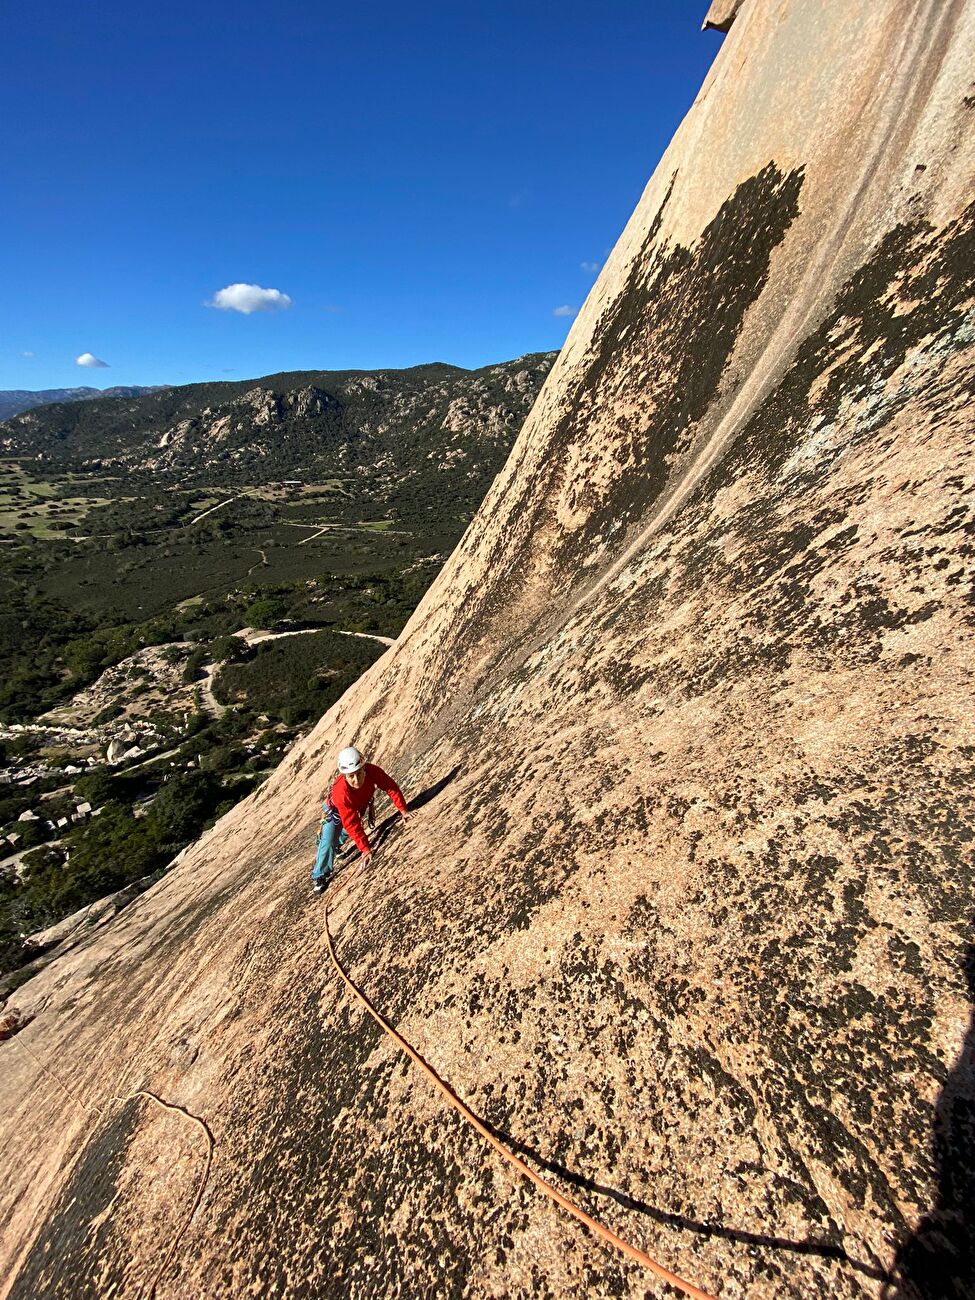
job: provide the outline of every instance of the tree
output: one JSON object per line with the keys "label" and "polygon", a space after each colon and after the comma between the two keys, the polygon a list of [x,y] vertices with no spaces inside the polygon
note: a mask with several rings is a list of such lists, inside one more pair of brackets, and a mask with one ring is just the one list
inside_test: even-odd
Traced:
{"label": "tree", "polygon": [[[111,893],[165,865],[168,850],[160,841],[158,829],[149,818],[134,819],[129,811],[117,805],[108,805],[100,816],[70,837],[71,855],[68,864],[56,872],[56,879],[45,879],[44,900],[53,918],[63,916],[88,902]],[[26,880],[32,887],[35,883],[32,872]]]}
{"label": "tree", "polygon": [[201,669],[207,658],[208,651],[202,647],[193,651],[187,658],[183,673],[183,683],[190,684],[197,680]]}
{"label": "tree", "polygon": [[201,762],[208,771],[230,773],[238,770],[244,766],[248,758],[248,753],[241,745],[230,743],[208,749],[201,757]]}
{"label": "tree", "polygon": [[104,769],[100,769],[80,776],[75,783],[75,790],[79,797],[91,803],[93,807],[98,807],[118,797],[118,785],[116,779]]}
{"label": "tree", "polygon": [[75,678],[86,679],[96,674],[100,669],[105,652],[104,644],[91,638],[78,638],[68,643],[63,650],[64,661]]}
{"label": "tree", "polygon": [[92,721],[93,725],[98,726],[103,725],[114,720],[119,717],[124,713],[124,706],[119,703],[112,703],[101,710],[93,717]]}
{"label": "tree", "polygon": [[270,629],[286,615],[288,607],[284,601],[273,598],[263,598],[255,601],[244,610],[244,617],[247,624],[252,627],[263,630]]}
{"label": "tree", "polygon": [[43,844],[48,840],[54,837],[55,831],[51,829],[46,819],[41,819],[17,824],[17,832],[22,836],[16,848],[23,850],[32,849]]}
{"label": "tree", "polygon": [[152,803],[147,819],[151,824],[160,842],[172,847],[174,851],[183,843],[199,834],[203,824],[219,800],[221,793],[220,783],[207,772],[194,772],[174,776],[164,785]]}
{"label": "tree", "polygon": [[210,652],[212,659],[216,662],[240,662],[248,658],[252,652],[250,648],[242,638],[233,635],[218,638],[210,644]]}

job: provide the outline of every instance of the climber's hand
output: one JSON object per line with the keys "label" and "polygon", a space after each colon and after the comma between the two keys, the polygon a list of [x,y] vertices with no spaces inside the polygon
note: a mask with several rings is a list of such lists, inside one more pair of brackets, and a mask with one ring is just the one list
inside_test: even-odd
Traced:
{"label": "climber's hand", "polygon": [[401,819],[404,824],[409,824],[411,818],[411,814],[407,813],[401,813]]}
{"label": "climber's hand", "polygon": [[370,850],[362,855],[361,860],[361,866],[366,867],[370,866],[374,857],[374,850]]}

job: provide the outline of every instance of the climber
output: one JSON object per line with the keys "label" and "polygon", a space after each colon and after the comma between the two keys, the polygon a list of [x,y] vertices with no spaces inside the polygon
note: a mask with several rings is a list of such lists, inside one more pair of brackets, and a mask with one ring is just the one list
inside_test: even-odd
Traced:
{"label": "climber", "polygon": [[363,856],[363,865],[369,865],[373,852],[362,822],[362,813],[368,811],[370,829],[374,824],[373,801],[377,787],[388,794],[405,824],[410,821],[408,807],[396,782],[381,768],[366,761],[358,749],[349,747],[342,750],[338,757],[339,776],[332,785],[322,805],[324,815],[319,833],[317,858],[312,873],[314,893],[323,893],[332,874],[336,850],[350,837]]}

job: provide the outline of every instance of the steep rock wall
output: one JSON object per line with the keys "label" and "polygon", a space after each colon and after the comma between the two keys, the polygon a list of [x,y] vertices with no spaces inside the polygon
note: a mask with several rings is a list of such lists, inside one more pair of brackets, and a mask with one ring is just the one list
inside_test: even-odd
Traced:
{"label": "steep rock wall", "polygon": [[[486,1120],[623,1235],[722,1297],[971,1295],[972,913],[972,629],[973,151],[975,4],[965,0],[748,0],[599,280],[484,506],[401,639],[275,774],[104,934],[17,991],[26,1026],[3,1046],[3,1295],[641,1296],[662,1293],[499,1167],[351,1003],[326,966],[321,907],[306,892],[316,802],[337,748],[353,739],[394,770],[420,806],[409,830],[392,829],[372,870],[345,893],[334,917],[342,957],[381,1007]],[[190,1223],[208,1149],[201,1129],[136,1092],[147,1089],[209,1125],[214,1157]]]}

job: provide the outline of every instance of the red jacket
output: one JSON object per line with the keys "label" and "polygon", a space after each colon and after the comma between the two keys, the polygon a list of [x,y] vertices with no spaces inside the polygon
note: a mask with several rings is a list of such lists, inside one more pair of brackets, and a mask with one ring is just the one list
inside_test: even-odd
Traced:
{"label": "red jacket", "polygon": [[361,816],[373,799],[377,787],[387,793],[400,813],[406,814],[408,809],[401,791],[393,779],[377,765],[366,763],[363,768],[366,781],[358,788],[352,788],[344,776],[339,776],[332,786],[325,807],[335,810],[344,828],[362,854],[370,851],[370,844],[362,822]]}

